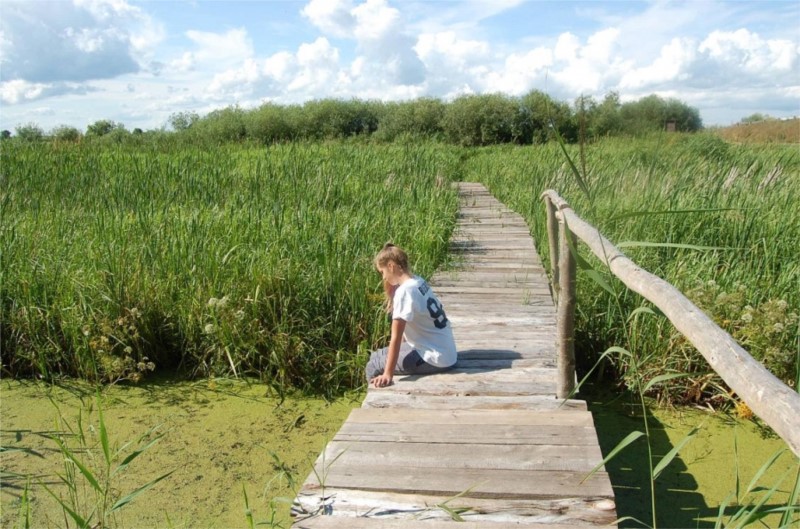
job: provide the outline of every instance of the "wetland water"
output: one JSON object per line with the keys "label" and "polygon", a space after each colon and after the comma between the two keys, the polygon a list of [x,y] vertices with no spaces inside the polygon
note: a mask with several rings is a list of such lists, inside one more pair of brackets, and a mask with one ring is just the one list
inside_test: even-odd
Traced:
{"label": "wetland water", "polygon": [[[278,477],[280,467],[270,453],[276,454],[284,465],[302,483],[326,441],[340,428],[351,408],[360,406],[361,394],[331,402],[310,398],[288,398],[284,401],[267,396],[267,386],[226,380],[162,383],[130,387],[116,386],[104,390],[101,400],[110,443],[120,447],[158,425],[164,436],[119,474],[120,480],[113,488],[117,495],[125,495],[168,471],[175,472],[117,512],[117,527],[246,527],[243,484],[256,522],[271,518],[267,498],[292,496],[286,480]],[[80,409],[89,452],[77,453],[91,469],[101,469],[102,455],[98,435],[98,420],[94,389],[82,384],[54,387],[34,383],[3,381],[0,386],[2,416],[2,447],[26,447],[45,457],[19,452],[0,453],[3,476],[1,527],[16,527],[24,478],[10,476],[8,472],[37,475],[57,493],[66,494],[66,486],[58,485],[55,473],[64,473],[63,460],[54,441],[42,436],[65,427],[57,425],[58,407],[66,422],[75,429]],[[31,508],[32,527],[64,527],[65,515],[51,496],[33,484]],[[285,522],[289,519],[287,504],[278,502],[278,517]],[[135,448],[123,450],[123,458]],[[73,438],[69,445],[79,445]]]}
{"label": "wetland water", "polygon": [[[287,398],[284,402],[268,396],[266,386],[229,380],[146,384],[132,387],[116,386],[105,389],[100,399],[112,449],[134,440],[132,447],[122,451],[124,458],[135,446],[136,439],[156,425],[164,436],[120,474],[111,491],[120,496],[171,470],[175,472],[117,512],[116,527],[246,527],[243,489],[245,485],[256,522],[270,520],[269,498],[293,496],[285,478],[278,477],[282,466],[302,483],[325,443],[335,434],[352,408],[360,406],[363,393],[329,403],[321,399]],[[657,459],[676,445],[694,426],[703,426],[656,482],[659,527],[712,527],[719,503],[735,489],[736,471],[733,437],[737,438],[739,477],[743,490],[764,462],[786,444],[749,421],[737,421],[723,415],[697,411],[652,410],[650,426]],[[54,474],[64,472],[63,460],[55,443],[43,435],[76,426],[79,409],[88,448],[77,455],[93,469],[100,469],[102,460],[94,388],[80,384],[53,387],[31,382],[0,382],[2,447],[24,447],[36,453],[2,452],[2,527],[17,527],[24,479],[10,473],[32,474],[61,494],[67,493]],[[646,444],[636,441],[607,465],[617,498],[618,514],[650,522],[649,488]],[[611,395],[589,399],[603,453],[608,454],[630,431],[643,429],[637,410],[625,397]],[[64,527],[64,513],[47,493],[36,487],[34,479],[31,494],[32,527]],[[769,488],[783,476],[781,491],[769,504],[785,502],[797,471],[797,459],[787,450],[758,483]],[[277,520],[287,527],[290,523],[287,504],[278,503]],[[629,521],[621,527],[640,527]],[[59,409],[65,424],[58,425]],[[68,443],[78,446],[74,438]]]}

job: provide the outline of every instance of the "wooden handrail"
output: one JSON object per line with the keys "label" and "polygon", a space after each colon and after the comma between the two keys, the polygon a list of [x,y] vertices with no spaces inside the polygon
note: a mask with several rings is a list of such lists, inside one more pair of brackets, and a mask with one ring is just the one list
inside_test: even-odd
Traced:
{"label": "wooden handrail", "polygon": [[[751,409],[785,441],[796,455],[800,455],[800,394],[786,385],[757,361],[728,334],[671,284],[639,267],[603,236],[597,229],[580,218],[554,190],[547,190],[542,195],[549,213],[552,207],[557,221],[552,227],[565,235],[548,234],[551,242],[555,239],[566,238],[567,231],[585,243],[594,254],[629,288],[654,304],[705,358],[708,363]],[[558,295],[558,327],[559,374],[566,379],[557,383],[559,388],[574,383],[574,355],[572,359],[573,371],[569,372],[569,350],[573,340],[571,327],[562,327],[561,313],[564,294],[562,290]],[[564,275],[569,268],[563,264],[565,254],[572,254],[561,247],[559,254],[559,291],[571,281],[574,285],[574,277],[565,279]],[[564,304],[564,312],[570,311],[567,299]],[[565,323],[569,325],[569,314]]]}

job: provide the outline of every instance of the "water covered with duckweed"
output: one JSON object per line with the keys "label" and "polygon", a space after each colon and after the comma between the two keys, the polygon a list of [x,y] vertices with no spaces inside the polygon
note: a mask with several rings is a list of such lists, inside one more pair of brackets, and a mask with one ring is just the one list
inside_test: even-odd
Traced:
{"label": "water covered with duckweed", "polygon": [[[116,512],[112,527],[246,527],[244,485],[256,522],[271,519],[270,498],[293,496],[282,470],[287,470],[302,484],[325,443],[335,434],[352,408],[360,406],[360,394],[330,402],[314,398],[288,398],[284,401],[268,395],[265,385],[228,380],[206,380],[195,382],[162,383],[129,387],[115,386],[103,390],[100,400],[112,453],[129,442],[116,463],[161,432],[165,435],[112,479],[110,493],[119,499],[168,471],[174,472]],[[64,474],[63,458],[55,442],[46,436],[78,428],[79,412],[85,435],[84,444],[75,436],[64,437],[76,456],[94,476],[100,475],[103,464],[95,390],[85,384],[71,383],[56,387],[32,382],[3,381],[0,387],[2,402],[2,446],[30,449],[0,453],[0,468],[3,474],[1,527],[17,527],[26,478],[21,475],[32,475],[30,493],[31,527],[64,527],[66,514],[38,483],[43,482],[57,494],[68,499],[67,488],[55,474]],[[276,502],[277,520],[289,525],[288,504]],[[138,444],[137,439],[154,427],[158,427],[149,438]],[[78,478],[79,490],[92,493],[86,481]]]}

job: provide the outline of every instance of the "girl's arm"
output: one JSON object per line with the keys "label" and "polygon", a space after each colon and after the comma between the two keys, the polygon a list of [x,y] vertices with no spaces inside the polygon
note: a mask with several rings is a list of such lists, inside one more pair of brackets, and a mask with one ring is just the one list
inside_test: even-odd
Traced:
{"label": "girl's arm", "polygon": [[385,369],[383,374],[372,379],[371,382],[375,387],[382,387],[387,386],[392,383],[393,376],[395,368],[399,355],[400,346],[406,324],[405,320],[398,318],[392,320],[391,336]]}

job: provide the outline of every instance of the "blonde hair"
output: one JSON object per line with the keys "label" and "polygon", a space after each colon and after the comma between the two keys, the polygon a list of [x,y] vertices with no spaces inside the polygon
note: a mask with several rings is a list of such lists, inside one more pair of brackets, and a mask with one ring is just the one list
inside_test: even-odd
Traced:
{"label": "blonde hair", "polygon": [[374,262],[375,266],[383,268],[390,262],[394,262],[403,272],[410,273],[410,269],[408,263],[408,257],[405,251],[391,243],[386,243],[376,256]]}

